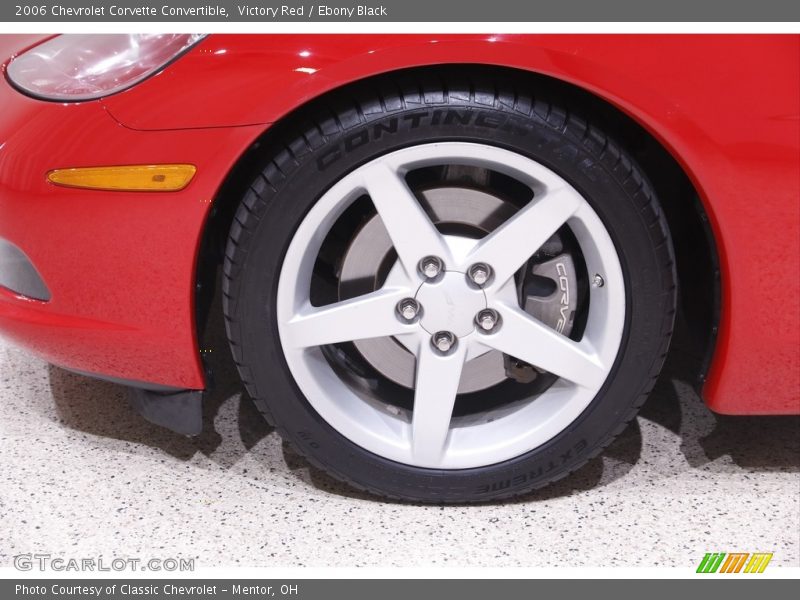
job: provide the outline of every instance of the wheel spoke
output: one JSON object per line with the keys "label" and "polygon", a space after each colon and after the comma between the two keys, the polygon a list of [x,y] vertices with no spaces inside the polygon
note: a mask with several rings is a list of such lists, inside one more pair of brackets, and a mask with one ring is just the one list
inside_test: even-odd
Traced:
{"label": "wheel spoke", "polygon": [[443,457],[448,439],[449,428],[456,396],[466,355],[466,344],[458,344],[449,355],[441,356],[428,343],[422,342],[417,358],[415,392],[412,422],[412,455],[417,463],[424,466],[434,467],[439,465]]}
{"label": "wheel spoke", "polygon": [[576,342],[550,328],[523,311],[518,307],[504,304],[500,307],[503,323],[496,333],[486,336],[482,341],[485,345],[510,355],[588,389],[599,390],[607,375],[607,371],[600,359],[588,343]]}
{"label": "wheel spoke", "polygon": [[396,306],[399,301],[408,295],[409,291],[401,288],[385,288],[367,294],[318,308],[307,305],[305,309],[294,316],[286,325],[285,341],[297,348],[304,348],[328,344],[407,333],[413,326],[402,322],[396,315]]}
{"label": "wheel spoke", "polygon": [[451,260],[448,246],[431,221],[422,207],[401,176],[388,165],[380,162],[367,168],[363,175],[364,185],[387,231],[400,260],[409,276],[413,275],[420,260],[427,256],[438,256],[447,263]]}
{"label": "wheel spoke", "polygon": [[553,190],[549,190],[541,197],[532,201],[505,223],[483,239],[470,254],[469,261],[473,263],[485,263],[493,266],[495,277],[494,286],[502,285],[509,280],[520,267],[577,211],[581,204],[581,198],[570,188],[564,187]]}

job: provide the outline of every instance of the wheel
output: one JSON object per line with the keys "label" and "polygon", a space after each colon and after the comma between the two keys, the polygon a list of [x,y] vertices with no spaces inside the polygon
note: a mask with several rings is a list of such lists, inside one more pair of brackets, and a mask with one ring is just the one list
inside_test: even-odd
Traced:
{"label": "wheel", "polygon": [[673,252],[666,224],[652,190],[632,160],[602,131],[556,103],[533,98],[526,79],[496,81],[486,72],[467,76],[402,75],[362,84],[316,104],[284,131],[286,143],[273,143],[239,208],[230,233],[224,268],[224,305],[230,343],[244,383],[263,414],[291,444],[313,464],[350,485],[384,496],[417,501],[472,502],[518,495],[560,479],[596,456],[632,419],[652,387],[667,351],[676,306]]}

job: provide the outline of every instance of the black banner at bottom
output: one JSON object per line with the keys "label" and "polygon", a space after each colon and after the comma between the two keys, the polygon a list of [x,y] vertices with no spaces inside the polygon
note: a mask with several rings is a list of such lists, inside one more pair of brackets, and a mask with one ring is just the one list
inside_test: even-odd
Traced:
{"label": "black banner at bottom", "polygon": [[621,594],[625,597],[645,597],[649,600],[671,600],[700,592],[726,594],[726,600],[742,597],[752,598],[757,593],[763,597],[776,598],[790,597],[790,591],[797,582],[790,580],[717,576],[711,574],[689,579],[658,580],[646,579],[624,580],[604,579],[600,580],[510,579],[495,580],[333,579],[216,580],[166,579],[96,579],[52,579],[0,580],[0,598],[22,600],[112,600],[226,600],[230,599],[249,600],[288,599],[295,600],[336,600],[340,599],[419,600],[430,598],[457,598],[461,600],[528,600],[545,595],[556,597],[581,598],[604,597],[610,593]]}

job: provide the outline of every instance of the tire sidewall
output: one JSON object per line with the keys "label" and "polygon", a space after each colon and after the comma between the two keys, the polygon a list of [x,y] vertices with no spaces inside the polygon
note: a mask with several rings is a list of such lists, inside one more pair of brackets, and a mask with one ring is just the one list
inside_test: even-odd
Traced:
{"label": "tire sidewall", "polygon": [[[244,325],[236,342],[249,369],[249,391],[282,432],[309,460],[359,487],[402,498],[467,501],[487,500],[542,486],[573,471],[598,452],[634,412],[649,387],[653,362],[663,350],[665,314],[670,308],[663,261],[656,249],[651,211],[642,210],[649,200],[647,183],[629,175],[628,159],[619,154],[599,155],[589,137],[553,127],[543,118],[516,115],[500,109],[469,106],[413,109],[380,115],[359,125],[327,136],[324,143],[282,166],[268,186],[261,183],[259,193],[264,202],[254,204],[257,222],[239,250],[245,257],[230,293],[237,298],[234,317]],[[553,170],[584,196],[603,222],[615,244],[626,283],[626,320],[619,353],[605,385],[577,419],[547,443],[515,459],[485,467],[456,470],[425,469],[397,463],[368,452],[340,435],[316,412],[295,383],[282,351],[275,308],[280,268],[293,234],[314,204],[333,184],[357,167],[381,155],[416,144],[454,141],[489,144],[522,154]],[[459,119],[447,117],[449,111],[457,111]]]}

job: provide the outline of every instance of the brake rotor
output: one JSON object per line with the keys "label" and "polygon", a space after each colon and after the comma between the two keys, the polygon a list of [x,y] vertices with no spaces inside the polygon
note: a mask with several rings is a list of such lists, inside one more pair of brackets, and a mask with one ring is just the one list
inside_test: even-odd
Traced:
{"label": "brake rotor", "polygon": [[[544,245],[536,257],[527,263],[519,289],[521,306],[532,315],[565,335],[569,335],[574,317],[576,294],[575,268],[570,255],[565,253],[557,235]],[[432,221],[442,231],[458,231],[459,235],[479,239],[500,226],[518,210],[514,204],[480,190],[462,187],[438,187],[420,191],[420,201],[427,209]],[[339,279],[339,298],[344,299],[372,292],[379,288],[396,259],[391,240],[377,213],[363,224],[352,240],[343,257]],[[392,336],[359,340],[352,342],[366,362],[387,379],[407,388],[414,389],[415,357]],[[514,368],[509,368],[508,357],[497,351],[491,351],[464,364],[458,394],[476,392],[497,385],[510,377],[519,381],[531,380],[536,376],[526,366],[512,361]]]}

